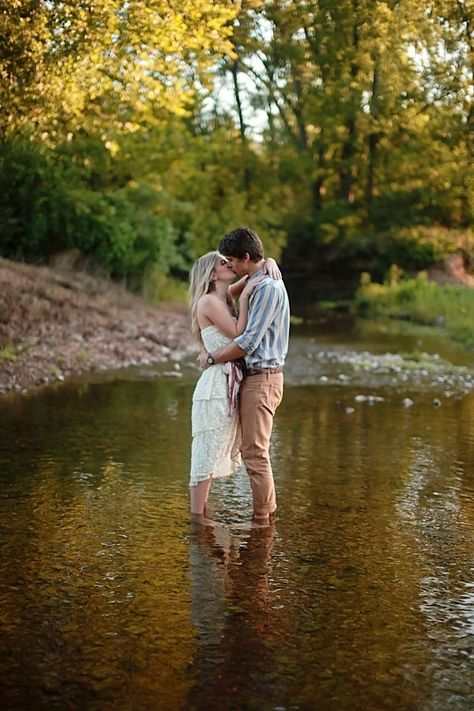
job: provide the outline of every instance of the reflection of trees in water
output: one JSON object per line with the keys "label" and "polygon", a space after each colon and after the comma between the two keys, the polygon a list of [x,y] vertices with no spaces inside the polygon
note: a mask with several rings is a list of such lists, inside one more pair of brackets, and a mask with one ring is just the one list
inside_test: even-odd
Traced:
{"label": "reflection of trees in water", "polygon": [[[305,686],[289,681],[285,696],[295,701],[335,699],[343,707],[356,697],[361,705],[376,697],[378,683],[384,685],[384,703],[389,707],[427,704],[434,689],[436,705],[445,708],[449,683],[469,672],[463,635],[471,623],[467,618],[468,582],[471,578],[472,509],[474,502],[472,477],[474,397],[443,401],[442,408],[434,408],[430,397],[420,397],[409,412],[403,411],[392,394],[382,405],[358,407],[347,417],[344,406],[354,399],[355,391],[318,388],[313,390],[287,389],[278,425],[284,434],[281,452],[283,466],[278,467],[277,490],[281,492],[279,532],[285,539],[285,554],[290,563],[291,588],[300,590],[300,607],[294,615],[299,621],[298,632],[290,636],[298,645],[297,664],[283,643],[281,654],[290,660],[285,669],[300,679],[299,669],[312,667],[312,681]],[[297,521],[301,524],[296,538],[291,530]],[[306,618],[302,614],[303,604],[312,611]],[[435,678],[446,680],[444,691]],[[461,696],[466,693],[467,683],[461,683]],[[447,623],[447,614],[453,615],[452,623]]]}
{"label": "reflection of trees in water", "polygon": [[195,683],[188,696],[188,708],[205,709],[240,709],[247,703],[278,703],[279,691],[275,665],[275,652],[284,627],[281,610],[273,609],[269,587],[269,578],[274,537],[274,526],[267,529],[252,530],[238,536],[228,530],[222,529],[195,531],[190,544],[190,569],[192,585],[192,619],[196,632],[196,648],[191,669]]}
{"label": "reflection of trees in water", "polygon": [[[458,399],[443,399],[442,407],[435,408],[429,395],[417,397],[413,408],[406,412],[400,404],[403,395],[391,392],[386,394],[386,402],[373,405],[355,404],[354,397],[359,391],[347,388],[287,388],[284,402],[277,416],[277,426],[280,433],[279,454],[282,462],[276,466],[277,486],[288,498],[297,494],[305,478],[318,484],[307,489],[313,504],[317,504],[323,490],[350,486],[351,505],[366,505],[368,496],[379,498],[383,491],[388,498],[407,476],[412,458],[413,438],[415,436],[439,446],[439,450],[447,453],[446,465],[453,467],[458,459],[462,471],[472,470],[474,458],[474,395]],[[346,414],[345,408],[348,404],[356,408],[352,414]]]}
{"label": "reflection of trees in water", "polygon": [[407,477],[395,503],[400,520],[396,538],[416,562],[417,604],[433,644],[430,665],[430,697],[435,708],[449,707],[455,689],[460,699],[472,697],[474,678],[469,660],[474,630],[472,567],[474,484],[471,474],[474,470],[474,397],[457,402],[457,426],[441,437],[428,439],[420,433],[412,436],[411,458],[407,467]]}
{"label": "reflection of trees in water", "polygon": [[189,405],[186,390],[146,382],[72,388],[17,400],[4,420],[5,430],[11,434],[0,455],[8,496],[2,500],[1,534],[4,542],[0,559],[3,586],[9,593],[2,596],[2,636],[7,653],[0,657],[1,678],[8,678],[13,699],[27,707],[30,696],[79,705],[91,699],[132,698],[138,706],[160,702],[163,708],[178,708],[187,685],[186,670],[192,647],[192,632],[189,622],[189,593],[186,578],[187,547],[183,540],[183,527],[187,523],[186,451],[175,451],[187,423]]}
{"label": "reflection of trees in water", "polygon": [[[12,401],[2,412],[1,470],[5,483],[1,519],[2,625],[5,650],[0,666],[18,702],[26,677],[31,691],[73,700],[130,698],[146,707],[159,700],[164,708],[197,707],[240,708],[244,703],[309,706],[333,698],[341,707],[371,707],[380,697],[387,708],[423,707],[434,688],[443,707],[443,688],[465,672],[468,652],[460,635],[470,629],[469,569],[474,501],[474,397],[444,399],[439,409],[427,397],[405,412],[394,397],[374,406],[356,404],[351,416],[344,411],[357,393],[349,388],[287,388],[276,418],[272,452],[279,500],[278,536],[265,532],[203,531],[187,540],[190,388],[161,381],[92,386]],[[239,518],[251,499],[245,474],[215,488],[225,513]]]}
{"label": "reflection of trees in water", "polygon": [[187,442],[190,437],[189,419],[190,413],[190,393],[188,388],[178,387],[175,382],[160,380],[156,382],[117,382],[106,384],[63,385],[59,391],[51,390],[16,400],[6,413],[0,412],[4,429],[4,441],[9,441],[15,456],[8,461],[2,472],[12,478],[17,474],[22,474],[22,466],[28,464],[28,481],[34,484],[33,474],[37,465],[50,467],[51,473],[56,472],[63,484],[68,482],[68,475],[86,473],[91,485],[99,484],[104,468],[112,461],[119,463],[131,474],[153,471],[159,474],[174,471],[177,476],[182,477],[182,458],[175,455],[187,455]]}

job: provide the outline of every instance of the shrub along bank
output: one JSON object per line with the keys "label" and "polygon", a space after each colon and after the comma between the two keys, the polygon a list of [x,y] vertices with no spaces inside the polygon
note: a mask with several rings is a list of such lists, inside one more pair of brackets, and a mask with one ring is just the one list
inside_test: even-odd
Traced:
{"label": "shrub along bank", "polygon": [[461,285],[446,284],[442,285],[428,280],[426,272],[420,272],[416,278],[403,278],[401,269],[393,265],[383,284],[373,283],[368,273],[362,274],[360,286],[356,293],[355,308],[358,314],[368,316],[388,316],[393,318],[406,319],[424,325],[439,327],[446,331],[452,338],[474,349],[474,289]]}

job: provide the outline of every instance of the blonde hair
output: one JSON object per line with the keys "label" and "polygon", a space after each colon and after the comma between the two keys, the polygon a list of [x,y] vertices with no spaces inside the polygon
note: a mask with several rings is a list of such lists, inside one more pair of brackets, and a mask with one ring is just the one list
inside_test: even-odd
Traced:
{"label": "blonde hair", "polygon": [[212,251],[202,256],[194,263],[189,276],[188,300],[191,313],[191,329],[193,334],[198,342],[202,343],[200,332],[200,328],[197,319],[197,309],[199,298],[213,290],[212,279],[217,260],[220,255],[218,251]]}
{"label": "blonde hair", "polygon": [[[213,291],[215,288],[213,281],[213,276],[217,261],[222,255],[217,251],[212,251],[200,257],[194,264],[190,272],[189,278],[188,301],[190,307],[191,317],[191,330],[198,343],[202,344],[201,332],[197,317],[197,308],[199,300],[202,296]],[[228,293],[227,300],[231,313],[236,316],[236,309],[233,300]]]}

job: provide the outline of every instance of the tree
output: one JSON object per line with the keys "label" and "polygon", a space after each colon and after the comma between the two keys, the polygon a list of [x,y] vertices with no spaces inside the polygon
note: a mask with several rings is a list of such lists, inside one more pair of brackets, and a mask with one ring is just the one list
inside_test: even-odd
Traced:
{"label": "tree", "polygon": [[99,130],[113,126],[121,131],[158,120],[163,112],[182,113],[203,81],[217,54],[231,51],[230,36],[232,31],[230,23],[237,9],[224,1],[194,0],[151,0],[145,3],[140,0],[56,0],[12,0],[3,4],[0,13],[2,44],[0,71],[2,105],[6,108],[1,123],[2,133],[23,127],[34,128],[38,133],[46,131],[53,142],[67,131],[80,129]]}

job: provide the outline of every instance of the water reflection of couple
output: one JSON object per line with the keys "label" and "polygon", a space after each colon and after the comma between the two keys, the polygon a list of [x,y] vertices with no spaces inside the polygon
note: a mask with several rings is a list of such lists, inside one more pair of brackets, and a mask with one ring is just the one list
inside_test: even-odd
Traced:
{"label": "water reflection of couple", "polygon": [[[283,392],[283,368],[288,346],[289,322],[289,306],[287,294],[275,260],[265,260],[262,242],[252,229],[238,228],[222,237],[218,252],[211,252],[198,259],[191,270],[189,294],[193,332],[204,350],[199,357],[201,367],[205,368],[194,391],[192,410],[192,449],[190,483],[192,516],[194,520],[205,525],[213,525],[207,514],[207,501],[212,479],[231,475],[240,466],[240,452],[249,476],[253,502],[252,527],[268,526],[276,509],[276,498],[269,449],[274,414],[281,401]],[[234,311],[234,301],[238,297],[239,315]],[[242,278],[231,284],[235,276]]]}
{"label": "water reflection of couple", "polygon": [[189,708],[242,708],[245,703],[277,694],[274,683],[268,683],[268,678],[275,670],[275,652],[281,642],[281,618],[273,608],[270,590],[271,555],[274,542],[275,524],[265,527],[251,530],[236,537],[230,529],[222,527],[193,527],[190,540],[191,619],[195,632],[195,645],[190,676],[195,682],[189,693]]}

